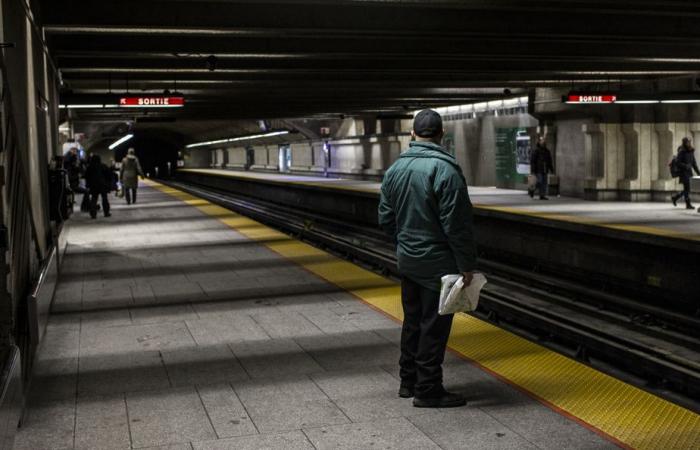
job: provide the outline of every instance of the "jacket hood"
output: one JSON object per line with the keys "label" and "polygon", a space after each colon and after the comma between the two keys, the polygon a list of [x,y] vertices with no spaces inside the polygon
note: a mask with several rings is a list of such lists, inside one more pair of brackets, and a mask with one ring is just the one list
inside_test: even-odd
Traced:
{"label": "jacket hood", "polygon": [[409,144],[409,149],[400,155],[399,158],[437,158],[449,163],[459,169],[460,168],[455,158],[450,154],[441,146],[432,142],[414,141]]}

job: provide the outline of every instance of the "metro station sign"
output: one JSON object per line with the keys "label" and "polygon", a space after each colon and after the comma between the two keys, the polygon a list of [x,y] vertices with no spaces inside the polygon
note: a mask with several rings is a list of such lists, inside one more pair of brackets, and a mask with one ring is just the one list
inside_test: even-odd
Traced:
{"label": "metro station sign", "polygon": [[160,108],[179,107],[183,107],[185,102],[184,97],[180,96],[138,96],[136,97],[121,97],[119,100],[119,107],[148,108]]}
{"label": "metro station sign", "polygon": [[570,104],[611,104],[617,102],[617,95],[613,94],[589,93],[571,93],[564,97],[565,103]]}

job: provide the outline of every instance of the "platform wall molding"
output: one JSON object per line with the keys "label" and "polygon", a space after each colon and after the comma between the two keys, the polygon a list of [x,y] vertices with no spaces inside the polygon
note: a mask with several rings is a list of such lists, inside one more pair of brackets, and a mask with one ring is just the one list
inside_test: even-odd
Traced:
{"label": "platform wall molding", "polygon": [[631,123],[584,123],[581,128],[584,138],[585,171],[584,188],[584,198],[591,200],[611,200],[634,201],[666,200],[669,194],[679,189],[677,179],[672,178],[667,165],[684,137],[688,136],[694,138],[696,134],[700,137],[700,124],[690,123],[653,123],[635,122]]}

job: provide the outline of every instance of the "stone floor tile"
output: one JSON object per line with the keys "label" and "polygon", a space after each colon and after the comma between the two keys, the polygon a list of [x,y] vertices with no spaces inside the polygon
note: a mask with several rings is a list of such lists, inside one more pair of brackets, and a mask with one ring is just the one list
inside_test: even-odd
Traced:
{"label": "stone floor tile", "polygon": [[294,403],[303,401],[324,400],[329,399],[326,395],[311,379],[306,376],[301,375],[291,375],[284,378],[263,378],[233,383],[233,386],[243,404],[247,406],[250,403],[256,402],[261,403]]}
{"label": "stone floor tile", "polygon": [[327,370],[337,370],[394,364],[398,361],[400,352],[398,348],[374,333],[361,331],[362,332],[343,333],[339,334],[296,338],[297,343],[308,352],[323,367]]}
{"label": "stone floor tile", "polygon": [[327,395],[332,399],[348,397],[367,397],[391,392],[395,395],[398,390],[398,383],[392,376],[382,369],[378,367],[367,367],[369,368],[340,371],[330,371],[321,373],[311,374],[310,377],[323,391]]}
{"label": "stone floor tile", "polygon": [[236,342],[251,340],[264,340],[269,339],[269,335],[250,316],[244,315],[227,315],[217,318],[190,320],[186,321],[187,326],[198,345],[202,346]]}
{"label": "stone floor tile", "polygon": [[51,306],[51,313],[63,313],[78,312],[82,310],[82,301],[80,293],[73,293],[60,296],[55,296]]}
{"label": "stone floor tile", "polygon": [[400,329],[400,324],[394,321],[383,314],[377,312],[369,308],[364,304],[358,301],[354,304],[335,307],[330,309],[344,320],[354,325],[359,329],[371,331],[378,330],[393,330]]}
{"label": "stone floor tile", "polygon": [[218,384],[198,386],[198,391],[211,422],[218,437],[223,438],[257,434],[257,430],[254,425],[236,394],[228,383],[222,383]]}
{"label": "stone floor tile", "polygon": [[81,339],[80,343],[81,355],[103,355],[109,353],[120,353],[177,348],[191,346],[195,344],[185,323],[174,322],[170,323],[135,325],[122,327],[100,328],[90,328],[81,332]]}
{"label": "stone floor tile", "polygon": [[273,338],[292,338],[306,336],[316,336],[323,335],[322,331],[302,315],[296,312],[284,312],[274,310],[261,314],[256,314],[252,316],[253,320],[257,323]]}
{"label": "stone floor tile", "polygon": [[194,387],[132,393],[127,394],[126,399],[132,438],[132,444],[135,448],[215,439],[216,436],[199,397]]}
{"label": "stone floor tile", "polygon": [[55,400],[75,398],[77,392],[78,372],[78,357],[60,357],[52,358],[50,354],[40,353],[37,358],[32,369],[32,373],[31,388],[29,394],[29,401],[35,400]]}
{"label": "stone floor tile", "polygon": [[54,314],[50,315],[46,328],[46,332],[57,331],[79,331],[81,324],[81,313],[78,312],[74,313],[68,313]]}
{"label": "stone floor tile", "polygon": [[22,425],[17,434],[15,440],[14,450],[35,450],[39,449],[56,450],[73,449],[74,442],[75,398],[52,401],[34,403],[28,406]]}
{"label": "stone floor tile", "polygon": [[86,291],[83,291],[82,300],[82,311],[88,311],[126,307],[127,307],[133,304],[133,300],[131,294],[131,290],[129,286],[124,286],[123,288],[117,289],[98,289]]}
{"label": "stone floor tile", "polygon": [[197,442],[193,443],[194,450],[259,450],[263,449],[268,450],[315,450],[302,431],[291,431],[291,432],[270,434],[264,434],[211,441]]}
{"label": "stone floor tile", "polygon": [[161,304],[177,304],[185,302],[195,301],[207,298],[205,294],[198,283],[195,283],[185,280],[182,275],[171,276],[170,279],[150,283],[157,302]]}
{"label": "stone floor tile", "polygon": [[135,305],[151,305],[156,304],[157,300],[150,285],[143,283],[136,283],[130,287],[132,297]]}
{"label": "stone floor tile", "polygon": [[391,391],[387,391],[368,396],[361,396],[345,397],[333,400],[336,405],[354,422],[370,422],[395,417],[408,417],[425,414],[440,414],[441,412],[437,410],[422,409],[413,407],[412,403],[412,399],[406,399],[398,397],[398,386]]}
{"label": "stone floor tile", "polygon": [[79,328],[59,328],[55,329],[47,329],[39,349],[40,358],[44,356],[54,359],[57,358],[69,358],[78,357],[80,349],[80,332]]}
{"label": "stone floor tile", "polygon": [[229,314],[239,315],[264,314],[275,308],[270,299],[259,298],[261,299],[247,299],[224,301],[216,301],[200,302],[193,305],[193,307],[200,319],[216,319]]}
{"label": "stone floor tile", "polygon": [[220,344],[212,346],[197,346],[177,349],[161,352],[169,377],[173,386],[183,386],[204,383],[216,383],[224,381],[236,381],[245,380],[249,378],[245,371],[228,346]]}
{"label": "stone floor tile", "polygon": [[359,328],[335,313],[327,306],[317,306],[316,307],[303,310],[298,312],[322,331],[327,334],[359,332]]}
{"label": "stone floor tile", "polygon": [[190,304],[183,304],[181,305],[166,305],[162,306],[132,307],[130,310],[132,320],[134,324],[146,324],[153,323],[174,322],[197,319],[198,317]]}
{"label": "stone floor tile", "polygon": [[117,309],[101,310],[81,313],[81,326],[85,329],[93,327],[96,328],[100,328],[131,325],[131,319],[128,308],[115,308]]}
{"label": "stone floor tile", "polygon": [[78,392],[83,395],[88,394],[105,394],[158,389],[171,387],[168,376],[158,351],[82,356],[79,365]]}
{"label": "stone floor tile", "polygon": [[130,449],[130,440],[129,427],[127,421],[126,406],[123,394],[95,397],[88,396],[79,398],[77,404],[75,432],[75,450],[106,449]]}
{"label": "stone floor tile", "polygon": [[138,450],[192,450],[192,443],[183,443],[181,444],[172,444],[160,446],[157,446],[141,448]]}
{"label": "stone floor tile", "polygon": [[469,449],[473,448],[484,449],[530,449],[534,450],[538,448],[487,414],[477,408],[468,406],[447,411],[442,414],[430,414],[414,416],[408,419],[419,429],[444,449]]}
{"label": "stone floor tile", "polygon": [[337,406],[307,377],[295,377],[272,379],[255,379],[245,382],[234,384],[234,388],[253,421],[261,433],[298,429],[306,426],[310,427],[349,422],[347,418]]}
{"label": "stone floor tile", "polygon": [[[233,271],[226,268],[228,264],[222,260],[220,263],[222,267],[213,268],[209,270],[203,271],[199,270],[195,271],[186,272],[186,278],[193,283],[197,283],[201,286],[205,287],[211,283],[221,282],[223,280],[234,280],[238,278],[236,274]],[[213,264],[215,262],[210,258],[205,258],[209,264]]]}
{"label": "stone floor tile", "polygon": [[[527,440],[536,443],[538,448],[552,450],[565,448],[578,449],[615,449],[617,446],[571,420],[543,406],[534,400],[527,398],[520,398],[511,403],[503,402],[499,404],[484,405],[479,407],[485,412]],[[518,393],[521,397],[526,395]]]}
{"label": "stone floor tile", "polygon": [[270,378],[286,376],[293,374],[305,374],[317,372],[324,370],[316,361],[293,340],[289,339],[272,339],[258,341],[236,342],[229,345],[251,378]]}
{"label": "stone floor tile", "polygon": [[290,402],[277,402],[273,400],[261,400],[249,401],[245,403],[246,409],[257,428],[262,433],[292,430],[308,427],[316,427],[337,424],[348,423],[349,419],[342,412],[331,400],[301,400]]}
{"label": "stone floor tile", "polygon": [[372,448],[406,450],[413,449],[419,450],[428,449],[440,449],[437,445],[413,425],[404,418],[399,418],[367,423],[358,423],[309,429],[303,430],[316,449],[322,450],[327,449],[346,449],[350,450]]}
{"label": "stone floor tile", "polygon": [[[268,299],[273,305],[277,306],[279,310],[286,312],[296,311],[305,314],[320,311],[327,311],[332,307],[338,306],[338,303],[322,292],[320,293],[309,293],[298,295],[290,295],[280,296]],[[318,282],[320,280],[314,280]]]}

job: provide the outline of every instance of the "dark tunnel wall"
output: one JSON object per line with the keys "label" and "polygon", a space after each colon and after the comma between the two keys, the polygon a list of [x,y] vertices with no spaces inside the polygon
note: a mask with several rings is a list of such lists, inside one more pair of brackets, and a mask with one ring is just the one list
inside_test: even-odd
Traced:
{"label": "dark tunnel wall", "polygon": [[133,139],[121,145],[114,150],[114,156],[116,161],[120,161],[126,155],[128,148],[134,148],[142,166],[143,171],[153,177],[156,176],[156,168],[158,168],[158,173],[161,177],[167,175],[167,163],[170,162],[172,168],[176,167],[178,151],[177,146],[172,143],[154,136],[144,135],[139,136],[137,133]]}
{"label": "dark tunnel wall", "polygon": [[136,132],[134,138],[120,145],[112,151],[108,147],[114,140],[100,142],[89,149],[88,152],[92,153],[99,154],[104,162],[108,164],[112,158],[119,163],[126,154],[129,148],[134,148],[139,159],[144,172],[152,177],[156,177],[156,168],[158,168],[158,176],[163,177],[168,176],[168,161],[173,171],[176,166],[179,148],[177,144],[167,139],[160,138],[156,135],[146,134],[140,134]]}

